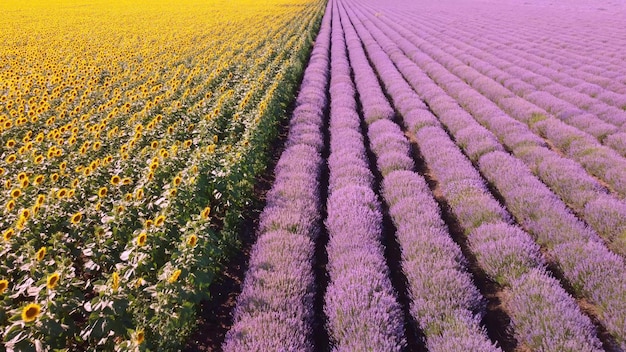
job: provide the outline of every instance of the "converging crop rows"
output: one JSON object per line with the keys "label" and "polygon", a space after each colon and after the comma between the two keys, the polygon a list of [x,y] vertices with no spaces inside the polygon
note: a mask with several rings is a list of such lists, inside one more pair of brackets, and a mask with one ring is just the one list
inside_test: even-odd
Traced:
{"label": "converging crop rows", "polygon": [[[626,57],[618,21],[584,1],[569,7],[532,2],[520,3],[436,2],[331,0],[328,4],[290,124],[285,150],[275,170],[276,181],[269,194],[230,332],[223,347],[227,351],[414,351],[597,351],[626,349],[626,213],[624,133],[626,126],[626,70],[620,63]],[[573,27],[577,21],[605,21],[603,29]],[[565,13],[561,24],[548,22],[550,14]],[[602,43],[585,45],[580,40],[597,37]]]}

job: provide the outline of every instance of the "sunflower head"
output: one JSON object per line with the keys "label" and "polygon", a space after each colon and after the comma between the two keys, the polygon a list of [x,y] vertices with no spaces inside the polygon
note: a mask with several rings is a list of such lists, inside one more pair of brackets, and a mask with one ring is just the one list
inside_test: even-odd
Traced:
{"label": "sunflower head", "polygon": [[59,273],[56,273],[56,272],[48,276],[46,285],[48,289],[54,289],[58,283],[60,278],[60,277]]}
{"label": "sunflower head", "polygon": [[22,195],[22,191],[21,190],[16,188],[17,189],[13,189],[10,194],[13,199],[18,198]]}
{"label": "sunflower head", "polygon": [[201,218],[206,220],[209,217],[211,208],[209,207],[205,207],[201,213]]}
{"label": "sunflower head", "polygon": [[145,338],[145,334],[143,329],[139,330],[137,330],[135,336],[135,342],[139,345],[143,343]]}
{"label": "sunflower head", "polygon": [[116,272],[114,272],[111,277],[111,286],[114,291],[116,291],[119,287],[119,274]]}
{"label": "sunflower head", "polygon": [[165,216],[163,215],[159,215],[155,220],[154,222],[155,226],[159,227],[163,225],[165,221]]}
{"label": "sunflower head", "polygon": [[37,252],[36,257],[37,261],[39,261],[43,260],[45,256],[47,251],[46,247],[41,247]]}
{"label": "sunflower head", "polygon": [[177,281],[181,273],[181,269],[176,269],[170,276],[168,279],[169,284],[170,283],[173,283]]}
{"label": "sunflower head", "polygon": [[101,198],[106,196],[108,190],[107,187],[101,187],[98,191],[98,197],[100,197]]}
{"label": "sunflower head", "polygon": [[39,304],[35,303],[29,303],[29,304],[25,306],[22,310],[21,316],[23,321],[26,322],[32,322],[36,320],[39,316],[41,312],[41,307]]}
{"label": "sunflower head", "polygon": [[120,184],[121,180],[121,177],[117,175],[111,176],[110,183],[116,186]]}
{"label": "sunflower head", "polygon": [[82,219],[82,213],[80,212],[78,212],[71,216],[70,222],[73,224],[78,224]]}
{"label": "sunflower head", "polygon": [[198,239],[196,235],[194,234],[193,234],[188,237],[186,242],[188,246],[193,247],[197,244]]}
{"label": "sunflower head", "polygon": [[6,242],[7,241],[10,240],[15,234],[15,230],[11,229],[6,229],[2,234],[2,236]]}
{"label": "sunflower head", "polygon": [[141,232],[137,238],[136,241],[138,246],[143,246],[146,244],[147,238],[147,233],[145,232]]}
{"label": "sunflower head", "polygon": [[4,279],[0,280],[0,294],[3,294],[8,288],[9,284],[8,280]]}

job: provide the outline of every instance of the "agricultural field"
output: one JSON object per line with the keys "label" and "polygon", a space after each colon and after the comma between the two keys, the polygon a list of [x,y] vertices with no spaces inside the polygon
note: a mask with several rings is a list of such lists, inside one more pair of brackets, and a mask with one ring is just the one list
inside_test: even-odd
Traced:
{"label": "agricultural field", "polygon": [[626,4],[622,1],[490,1],[329,0],[293,113],[284,150],[274,170],[275,181],[267,196],[231,326],[222,345],[224,351],[620,351],[626,350],[626,25]]}
{"label": "agricultural field", "polygon": [[[8,0],[0,3],[0,258],[0,333],[6,350],[13,351],[192,351],[439,351],[443,352],[626,351],[626,64],[626,5],[623,0],[471,0],[218,0],[81,2],[60,0],[44,2]],[[206,302],[213,302],[227,313],[209,321],[198,317]],[[216,290],[227,275],[235,283],[230,291]],[[203,344],[202,339],[217,329],[224,332]],[[271,174],[267,192],[257,187]],[[241,267],[240,277],[230,277],[233,266]]]}
{"label": "agricultural field", "polygon": [[208,288],[221,271],[227,257],[240,246],[237,235],[248,206],[253,203],[255,178],[266,168],[270,145],[277,137],[279,124],[286,120],[326,4],[315,0],[234,0],[81,1],[73,0],[31,1],[3,0],[0,4],[0,239],[0,330],[4,349],[17,351],[52,350],[142,350],[165,351],[178,350],[195,326],[197,303],[210,299]]}

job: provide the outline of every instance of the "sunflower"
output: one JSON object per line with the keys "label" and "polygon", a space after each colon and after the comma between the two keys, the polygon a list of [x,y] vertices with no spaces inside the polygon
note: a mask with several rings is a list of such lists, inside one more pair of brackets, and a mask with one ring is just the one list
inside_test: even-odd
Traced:
{"label": "sunflower", "polygon": [[4,279],[0,280],[0,294],[3,294],[8,288],[9,283],[8,280]]}
{"label": "sunflower", "polygon": [[65,188],[61,188],[63,189],[59,189],[56,194],[57,198],[61,199],[67,196],[68,190]]}
{"label": "sunflower", "polygon": [[165,216],[163,215],[159,215],[155,220],[154,222],[155,226],[159,227],[163,225],[165,221]]}
{"label": "sunflower", "polygon": [[35,185],[39,185],[44,182],[45,176],[43,175],[39,175],[35,177],[34,181],[33,181]]}
{"label": "sunflower", "polygon": [[71,216],[70,222],[73,224],[78,224],[82,219],[82,213],[80,212],[78,212]]}
{"label": "sunflower", "polygon": [[205,207],[201,213],[201,218],[206,220],[209,217],[211,209],[210,207]]}
{"label": "sunflower", "polygon": [[36,257],[37,261],[39,261],[43,260],[47,252],[46,247],[41,247],[37,252]]}
{"label": "sunflower", "polygon": [[100,197],[101,198],[106,196],[108,190],[107,187],[101,187],[98,191],[98,197]]}
{"label": "sunflower", "polygon": [[48,289],[54,289],[58,283],[60,278],[60,275],[56,272],[48,276],[46,285]]}
{"label": "sunflower", "polygon": [[198,239],[196,235],[194,234],[193,234],[188,237],[186,242],[188,246],[193,247],[197,244]]}
{"label": "sunflower", "polygon": [[178,176],[176,176],[173,181],[174,186],[179,186],[182,182],[182,177]]}
{"label": "sunflower", "polygon": [[116,291],[119,287],[119,274],[116,272],[114,272],[111,277],[111,286],[114,291]]}
{"label": "sunflower", "polygon": [[26,227],[25,226],[27,220],[25,217],[21,216],[20,216],[17,221],[15,226],[18,230],[22,230]]}
{"label": "sunflower", "polygon": [[7,157],[5,160],[7,164],[9,164],[15,161],[17,158],[15,154],[12,154],[8,156]]}
{"label": "sunflower", "polygon": [[36,204],[41,205],[44,203],[46,197],[44,196],[46,195],[41,194],[37,196]]}
{"label": "sunflower", "polygon": [[144,193],[144,192],[143,188],[139,188],[136,192],[135,197],[138,201],[139,200],[143,199]]}
{"label": "sunflower", "polygon": [[16,145],[16,141],[12,139],[11,139],[7,141],[6,146],[8,148],[12,148]]}
{"label": "sunflower", "polygon": [[13,200],[9,200],[6,205],[5,208],[8,212],[12,212],[16,205],[16,202]]}
{"label": "sunflower", "polygon": [[173,283],[177,281],[181,273],[181,271],[180,269],[176,269],[171,275],[168,279],[168,280],[169,283]]}
{"label": "sunflower", "polygon": [[18,198],[22,195],[22,191],[19,189],[13,189],[10,194],[13,199]]}
{"label": "sunflower", "polygon": [[21,314],[22,320],[25,322],[32,322],[36,320],[40,314],[41,310],[41,306],[39,304],[35,303],[30,303],[24,307]]}
{"label": "sunflower", "polygon": [[141,232],[139,236],[137,237],[136,242],[138,246],[143,246],[146,244],[147,238],[147,233],[145,232]]}
{"label": "sunflower", "polygon": [[135,338],[135,342],[139,345],[143,343],[145,338],[145,334],[143,329],[136,331]]}
{"label": "sunflower", "polygon": [[120,184],[121,180],[121,177],[117,175],[111,176],[110,183],[116,186]]}
{"label": "sunflower", "polygon": [[55,173],[54,172],[51,176],[51,179],[53,183],[56,183],[57,182],[59,178],[59,174]]}
{"label": "sunflower", "polygon": [[15,230],[11,229],[7,229],[9,230],[4,230],[4,233],[3,231],[2,236],[6,242],[7,241],[10,240],[13,235],[15,235]]}

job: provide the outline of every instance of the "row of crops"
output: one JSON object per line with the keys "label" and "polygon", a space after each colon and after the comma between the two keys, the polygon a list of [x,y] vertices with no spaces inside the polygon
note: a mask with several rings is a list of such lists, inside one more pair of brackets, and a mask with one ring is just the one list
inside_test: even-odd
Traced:
{"label": "row of crops", "polygon": [[[626,69],[620,64],[626,57],[618,21],[592,6],[553,7],[531,2],[520,4],[433,2],[330,0],[298,96],[285,149],[275,169],[275,182],[268,194],[243,287],[223,349],[227,351],[416,351],[621,351],[626,349],[626,233]],[[528,26],[529,18],[566,13],[561,23],[538,22]],[[575,26],[607,18],[603,29]],[[505,317],[492,323],[494,303]],[[396,256],[389,247],[396,243],[400,255]]]}
{"label": "row of crops", "polygon": [[78,1],[25,2],[9,1],[0,3],[0,194],[0,333],[8,350],[177,350],[195,327],[197,303],[209,298],[209,287],[223,267],[225,259],[238,247],[237,233],[246,210],[253,202],[255,178],[267,167],[269,148],[296,90],[325,4],[319,1],[186,1],[99,1],[83,4]]}

